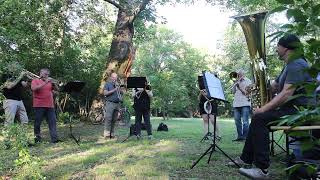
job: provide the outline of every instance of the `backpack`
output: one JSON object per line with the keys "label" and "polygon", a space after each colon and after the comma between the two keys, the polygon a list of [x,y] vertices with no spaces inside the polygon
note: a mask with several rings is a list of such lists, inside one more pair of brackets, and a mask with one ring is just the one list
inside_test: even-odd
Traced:
{"label": "backpack", "polygon": [[160,123],[157,129],[157,131],[168,131],[168,126],[165,124],[164,123]]}

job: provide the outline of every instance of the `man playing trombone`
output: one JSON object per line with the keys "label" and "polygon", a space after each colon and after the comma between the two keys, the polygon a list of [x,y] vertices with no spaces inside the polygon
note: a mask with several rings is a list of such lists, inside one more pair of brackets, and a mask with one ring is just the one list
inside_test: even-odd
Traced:
{"label": "man playing trombone", "polygon": [[[3,79],[5,82],[3,86],[3,94],[5,98],[3,102],[3,108],[5,112],[5,121],[4,125],[6,130],[8,130],[9,126],[11,126],[14,122],[16,115],[18,116],[20,120],[22,125],[27,124],[28,122],[28,118],[26,110],[22,100],[22,96],[23,88],[28,86],[27,82],[22,79],[25,77],[25,73],[23,70],[18,77],[14,79],[8,75],[4,75]],[[10,148],[10,144],[9,139],[5,139],[5,142],[6,148]]]}
{"label": "man playing trombone", "polygon": [[33,106],[35,113],[34,133],[35,137],[35,142],[37,143],[41,142],[41,137],[40,128],[43,117],[45,115],[48,123],[50,135],[51,137],[51,142],[54,143],[61,142],[58,139],[56,128],[56,114],[54,106],[53,94],[53,90],[57,90],[59,89],[57,84],[53,83],[53,79],[49,77],[50,71],[50,70],[46,68],[42,68],[40,71],[39,78],[36,78],[32,80],[31,85],[31,89],[33,93]]}
{"label": "man playing trombone", "polygon": [[237,137],[234,141],[241,141],[245,140],[248,132],[249,126],[249,118],[251,103],[247,96],[246,87],[250,85],[251,81],[247,78],[245,77],[244,72],[243,70],[239,70],[239,71],[235,73],[236,79],[235,83],[232,87],[232,92],[234,95],[233,107],[234,113],[234,118],[237,131]]}
{"label": "man playing trombone", "polygon": [[122,101],[122,92],[119,85],[118,86],[117,81],[118,77],[116,73],[112,73],[110,76],[109,80],[105,84],[103,93],[105,97],[104,112],[104,135],[102,135],[106,138],[115,138],[114,133],[115,121],[114,116],[115,110],[118,110],[120,106],[120,102]]}

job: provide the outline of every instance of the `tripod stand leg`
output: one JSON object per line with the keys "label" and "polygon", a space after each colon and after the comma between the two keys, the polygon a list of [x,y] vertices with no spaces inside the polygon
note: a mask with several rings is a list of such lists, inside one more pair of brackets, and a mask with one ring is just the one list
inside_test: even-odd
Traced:
{"label": "tripod stand leg", "polygon": [[203,153],[199,159],[194,163],[193,164],[191,167],[192,170],[193,168],[205,155],[213,148],[212,145],[204,152],[206,153]]}
{"label": "tripod stand leg", "polygon": [[219,151],[223,153],[224,155],[225,156],[230,160],[239,168],[241,168],[241,166],[237,163],[229,156],[222,150],[219,146],[215,145]]}

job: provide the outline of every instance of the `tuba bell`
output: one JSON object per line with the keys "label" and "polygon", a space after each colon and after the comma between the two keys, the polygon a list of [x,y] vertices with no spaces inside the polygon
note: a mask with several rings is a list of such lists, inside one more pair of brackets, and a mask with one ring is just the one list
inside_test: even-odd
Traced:
{"label": "tuba bell", "polygon": [[271,99],[269,87],[271,86],[266,76],[266,58],[265,35],[265,24],[268,11],[258,12],[256,13],[237,16],[233,16],[232,18],[236,19],[240,24],[244,33],[246,40],[251,61],[250,63],[253,74],[253,78],[256,89],[258,96],[256,99],[258,99],[257,106],[261,107],[265,104]]}

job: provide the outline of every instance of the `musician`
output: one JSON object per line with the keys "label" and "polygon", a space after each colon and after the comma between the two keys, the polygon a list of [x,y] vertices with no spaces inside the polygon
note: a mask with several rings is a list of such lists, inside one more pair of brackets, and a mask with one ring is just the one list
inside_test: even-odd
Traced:
{"label": "musician", "polygon": [[115,120],[113,119],[115,111],[120,109],[120,102],[122,101],[121,97],[123,92],[122,91],[117,83],[118,76],[116,73],[112,73],[109,78],[104,87],[104,89],[103,93],[105,97],[104,114],[104,135],[102,135],[106,138],[113,138],[115,137],[114,132],[115,124]]}
{"label": "musician", "polygon": [[[283,116],[297,113],[297,109],[293,106],[306,106],[314,104],[314,98],[310,98],[305,96],[299,96],[295,99],[289,100],[289,97],[294,95],[305,94],[305,89],[294,86],[302,82],[312,82],[313,78],[304,70],[309,67],[307,62],[303,56],[301,42],[297,36],[290,34],[280,38],[277,47],[277,51],[279,58],[285,62],[282,72],[280,74],[272,85],[272,88],[278,92],[276,96],[269,102],[260,108],[254,110],[249,130],[241,156],[236,161],[239,165],[254,164],[254,168],[245,169],[240,167],[239,172],[244,175],[253,179],[257,179],[268,178],[268,169],[270,161],[269,157],[270,151],[269,142],[269,134],[268,123],[278,119]],[[233,163],[227,163],[230,165]]]}
{"label": "musician", "polygon": [[141,127],[142,117],[143,117],[147,132],[148,136],[148,139],[152,139],[152,127],[150,121],[150,102],[153,95],[150,84],[149,86],[148,84],[145,88],[134,88],[132,92],[132,96],[134,99],[134,105],[133,105],[135,112],[135,117],[136,133],[137,139],[141,139]]}
{"label": "musician", "polygon": [[251,103],[248,97],[247,96],[246,87],[251,84],[251,82],[247,77],[246,79],[245,74],[243,70],[239,70],[238,72],[237,70],[237,78],[234,85],[233,84],[232,92],[234,95],[233,107],[234,113],[234,119],[237,131],[237,138],[232,141],[241,141],[245,140],[248,132],[249,126],[249,118]]}
{"label": "musician", "polygon": [[52,82],[54,80],[53,79],[49,77],[50,73],[50,70],[46,68],[42,68],[40,71],[39,76],[41,78],[36,78],[32,80],[31,85],[31,89],[33,93],[33,106],[35,113],[34,133],[35,137],[35,142],[40,144],[41,140],[41,129],[40,131],[41,123],[44,115],[46,117],[49,128],[50,135],[52,144],[53,143],[57,143],[61,141],[58,139],[56,123],[56,114],[54,106],[53,92],[54,90],[58,90],[59,88],[57,84]]}
{"label": "musician", "polygon": [[[210,102],[212,109],[210,114],[207,114],[207,113],[204,108],[204,105],[207,100],[209,100],[205,97],[207,97],[207,93],[205,89],[201,90],[200,89],[200,93],[198,98],[199,100],[199,110],[204,123],[204,133],[207,134],[209,129],[209,121],[210,119],[210,121],[212,125],[214,131],[214,120],[215,120],[214,116],[217,116],[217,103],[214,101],[210,101]],[[221,139],[218,123],[216,123],[216,133],[218,141],[220,139]],[[207,118],[209,117],[209,119]]]}
{"label": "musician", "polygon": [[[24,104],[22,100],[22,95],[24,88],[28,86],[28,83],[22,79],[26,76],[23,70],[18,77],[14,79],[7,74],[2,77],[3,81],[5,81],[3,90],[3,94],[5,98],[3,102],[3,108],[5,112],[5,120],[4,125],[6,130],[4,131],[7,131],[9,127],[10,126],[14,124],[14,120],[17,114],[22,125],[26,125],[28,122],[28,118],[26,110]],[[10,143],[9,139],[6,139],[9,137],[5,137],[5,142],[6,148],[10,148]]]}

